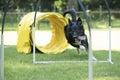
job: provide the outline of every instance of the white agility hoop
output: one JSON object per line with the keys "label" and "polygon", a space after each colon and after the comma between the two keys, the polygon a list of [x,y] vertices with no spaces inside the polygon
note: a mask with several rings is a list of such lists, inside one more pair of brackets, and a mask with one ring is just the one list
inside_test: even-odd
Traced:
{"label": "white agility hoop", "polygon": [[[109,48],[109,53],[108,51],[109,54],[107,59],[105,60],[97,60],[97,59],[93,57],[92,50],[92,40],[90,36],[91,36],[91,33],[89,33],[89,54],[92,54],[90,55],[89,56],[90,60],[92,60],[92,62],[111,62],[109,63],[113,64],[112,60],[112,56],[111,53],[112,55],[111,50],[111,26],[109,26],[108,33],[109,33],[108,36],[109,34],[108,38],[109,42],[108,40],[109,43],[108,48],[109,46],[108,50]],[[36,57],[35,53],[36,55],[35,46],[35,22],[33,27],[32,30],[33,34],[32,32],[33,40],[33,63],[37,63],[35,64],[40,63],[58,63],[56,62],[61,63],[69,62],[70,64],[70,61],[38,61],[37,62]],[[74,62],[72,63],[77,62],[88,62],[86,61],[71,61],[71,63]],[[35,17],[34,20],[36,20]],[[36,12],[35,15],[37,14]],[[39,0],[39,1],[40,1],[41,0]],[[79,1],[80,0],[78,0],[78,1]],[[38,4],[38,3],[37,2],[37,4]],[[37,9],[37,8],[36,7],[36,9]],[[90,59],[90,57],[91,57],[91,58]],[[94,58],[94,59],[93,60],[93,58]]]}

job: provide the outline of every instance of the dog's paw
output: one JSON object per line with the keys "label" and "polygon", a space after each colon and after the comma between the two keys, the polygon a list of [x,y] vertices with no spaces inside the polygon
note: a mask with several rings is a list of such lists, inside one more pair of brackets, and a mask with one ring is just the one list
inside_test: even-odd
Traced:
{"label": "dog's paw", "polygon": [[94,61],[98,60],[93,56],[92,59]]}

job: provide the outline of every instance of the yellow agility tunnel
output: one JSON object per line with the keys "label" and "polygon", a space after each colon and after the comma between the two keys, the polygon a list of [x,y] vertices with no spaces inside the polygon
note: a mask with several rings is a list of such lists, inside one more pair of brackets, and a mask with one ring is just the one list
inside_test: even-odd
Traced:
{"label": "yellow agility tunnel", "polygon": [[[68,46],[67,40],[66,40],[64,32],[64,27],[67,23],[67,21],[61,14],[53,12],[48,12],[44,13],[40,12],[37,12],[36,17],[36,24],[43,19],[47,18],[49,20],[51,29],[52,35],[50,42],[46,44],[47,45],[41,47],[36,44],[34,45],[36,45],[36,49],[41,52],[48,54],[55,54],[65,51]],[[19,53],[28,54],[32,52],[33,46],[33,37],[32,32],[33,32],[32,28],[34,27],[33,25],[35,12],[31,12],[27,14],[21,19],[21,20],[18,25],[18,35],[17,46],[17,50]],[[42,38],[40,35],[39,38]]]}

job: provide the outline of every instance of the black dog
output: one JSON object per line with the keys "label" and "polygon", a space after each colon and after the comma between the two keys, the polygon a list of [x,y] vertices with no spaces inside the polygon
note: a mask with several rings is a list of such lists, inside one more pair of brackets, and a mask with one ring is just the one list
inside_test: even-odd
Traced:
{"label": "black dog", "polygon": [[65,35],[67,40],[68,40],[68,43],[72,45],[72,46],[77,48],[78,53],[80,54],[79,48],[80,50],[81,47],[79,46],[84,46],[87,52],[88,50],[88,44],[87,35],[85,33],[84,26],[83,25],[80,16],[76,21],[76,14],[74,10],[68,10],[64,12],[63,15],[65,18],[66,14],[70,14],[72,18],[72,20],[68,19],[68,23],[64,28]]}

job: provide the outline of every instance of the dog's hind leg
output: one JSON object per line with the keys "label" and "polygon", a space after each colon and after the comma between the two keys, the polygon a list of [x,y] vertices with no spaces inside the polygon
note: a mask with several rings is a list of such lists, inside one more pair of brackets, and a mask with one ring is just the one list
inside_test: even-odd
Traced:
{"label": "dog's hind leg", "polygon": [[78,47],[77,49],[78,55],[82,55],[80,53],[80,49]]}

